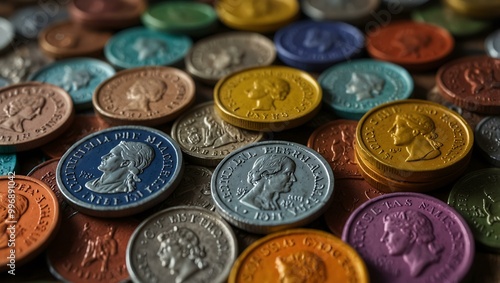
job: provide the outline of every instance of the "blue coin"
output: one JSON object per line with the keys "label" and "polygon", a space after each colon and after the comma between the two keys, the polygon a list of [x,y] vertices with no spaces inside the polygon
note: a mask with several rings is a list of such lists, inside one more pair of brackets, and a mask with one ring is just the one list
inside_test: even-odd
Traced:
{"label": "blue coin", "polygon": [[17,167],[17,156],[14,152],[10,154],[0,154],[0,176],[5,176],[15,171]]}
{"label": "blue coin", "polygon": [[104,49],[105,56],[109,62],[118,67],[123,68],[129,68],[159,65],[163,66],[172,65],[182,60],[192,46],[192,41],[188,36],[168,34],[160,31],[156,31],[141,27],[137,27],[124,30],[115,34],[108,42]]}
{"label": "blue coin", "polygon": [[39,70],[30,76],[29,80],[34,81],[38,81],[56,85],[64,89],[70,94],[76,110],[80,110],[92,108],[92,95],[97,86],[102,82],[115,74],[114,68],[106,62],[95,59],[87,58],[74,58],[55,62]]}
{"label": "blue coin", "polygon": [[358,120],[369,110],[376,106],[386,102],[409,98],[413,90],[413,79],[406,69],[398,65],[386,62],[369,59],[358,59],[334,65],[322,72],[318,78],[318,80],[323,92],[323,102],[339,116],[343,118]]}
{"label": "blue coin", "polygon": [[0,87],[8,86],[10,83],[9,81],[1,77],[0,78]]}
{"label": "blue coin", "polygon": [[320,22],[306,20],[294,23],[287,26],[277,31],[274,37],[274,42],[276,46],[278,57],[286,64],[309,71],[318,71],[327,68],[335,63],[347,60],[359,55],[363,49],[365,42],[363,33],[356,27],[346,23],[330,21]]}
{"label": "blue coin", "polygon": [[82,212],[90,215],[104,217],[121,217],[139,213],[165,200],[173,191],[181,181],[184,168],[182,154],[180,148],[175,141],[163,132],[152,128],[139,126],[120,126],[110,128],[88,135],[73,145],[62,157],[56,169],[56,178],[60,191],[68,202]]}

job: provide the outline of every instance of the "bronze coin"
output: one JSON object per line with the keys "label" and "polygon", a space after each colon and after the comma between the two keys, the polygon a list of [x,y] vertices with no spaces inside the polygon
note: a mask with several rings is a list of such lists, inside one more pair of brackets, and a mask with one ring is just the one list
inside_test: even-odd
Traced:
{"label": "bronze coin", "polygon": [[71,282],[75,283],[86,282],[123,282],[129,278],[129,276],[126,266],[126,248],[130,237],[140,222],[132,218],[112,219],[97,218],[78,213],[63,221],[61,229],[53,243],[48,247],[47,254],[47,258],[51,271],[55,277],[65,282]]}
{"label": "bronze coin", "polygon": [[73,120],[74,116],[74,110],[73,103],[69,94],[61,88],[53,85],[42,83],[29,82],[27,83],[17,84],[6,87],[0,89],[0,108],[5,113],[0,116],[0,152],[4,153],[9,152],[24,151],[38,147],[51,141],[58,137],[69,127]]}
{"label": "bronze coin", "polygon": [[178,68],[154,66],[156,67],[143,67],[124,70],[117,73],[112,77],[101,83],[95,90],[92,101],[96,113],[107,122],[114,125],[131,125],[156,126],[171,121],[177,117],[194,103],[195,95],[195,85],[193,80],[188,74]]}
{"label": "bronze coin", "polygon": [[41,31],[38,39],[41,50],[49,56],[58,59],[71,57],[88,56],[96,56],[100,55],[107,41],[112,35],[111,33],[107,32],[92,30],[85,28],[78,24],[70,21],[66,21],[53,24]]}
{"label": "bronze coin", "polygon": [[62,156],[74,143],[87,135],[109,127],[109,125],[103,120],[94,115],[86,115],[80,114],[75,116],[75,118],[73,122],[67,131],[62,134],[56,141],[53,141],[41,147],[42,152],[51,158],[58,158]]}
{"label": "bronze coin", "polygon": [[0,176],[0,216],[1,220],[0,229],[0,271],[11,270],[15,273],[16,268],[29,261],[45,250],[50,241],[54,238],[59,228],[60,219],[58,202],[56,196],[45,183],[33,178],[12,173],[5,176]]}

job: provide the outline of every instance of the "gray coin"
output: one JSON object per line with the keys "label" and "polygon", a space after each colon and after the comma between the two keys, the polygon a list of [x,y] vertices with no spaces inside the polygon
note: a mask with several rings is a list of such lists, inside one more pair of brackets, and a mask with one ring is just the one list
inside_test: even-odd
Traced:
{"label": "gray coin", "polygon": [[248,144],[262,140],[264,136],[263,133],[241,129],[226,122],[219,117],[214,108],[214,102],[212,101],[197,105],[189,110],[177,119],[172,126],[171,135],[179,144],[183,152],[190,161],[199,165],[216,167],[219,162],[231,152]]}
{"label": "gray coin", "polygon": [[490,116],[482,119],[477,125],[475,129],[475,137],[476,144],[479,148],[488,161],[496,167],[500,167],[500,116]]}
{"label": "gray coin", "polygon": [[301,8],[305,15],[315,20],[335,20],[353,23],[360,23],[367,19],[379,6],[381,1],[379,0],[303,0],[302,3]]}
{"label": "gray coin", "polygon": [[41,5],[34,6],[30,6],[17,10],[15,14],[10,19],[16,32],[17,33],[27,39],[36,39],[42,29],[55,22],[68,19],[68,14],[64,5],[60,5],[53,1],[49,2],[45,1],[39,1]]}
{"label": "gray coin", "polygon": [[158,212],[143,221],[135,231],[129,241],[127,248],[126,265],[131,278],[135,282],[166,282],[170,283],[177,282],[216,283],[225,282],[238,253],[236,237],[228,223],[215,213],[201,208],[189,206],[178,206]]}
{"label": "gray coin", "polygon": [[275,60],[276,54],[274,43],[266,37],[257,33],[243,32],[230,32],[212,36],[200,40],[191,48],[189,53],[185,56],[185,63],[187,71],[196,78],[210,84],[215,84],[218,80],[224,76],[239,70],[250,67],[265,66],[272,64]]}
{"label": "gray coin", "polygon": [[1,77],[0,78],[0,87],[8,86],[10,83],[9,81]]}
{"label": "gray coin", "polygon": [[333,172],[327,161],[317,152],[298,143],[283,141],[264,141],[249,145],[233,152],[229,155],[217,166],[212,177],[211,188],[218,212],[233,225],[248,232],[265,234],[310,223],[324,212],[332,200],[334,185],[334,179]]}
{"label": "gray coin", "polygon": [[44,66],[54,61],[42,54],[37,43],[29,43],[23,45],[17,46],[10,52],[1,57],[0,60],[0,76],[7,79],[13,83],[18,83],[26,81],[29,75]]}
{"label": "gray coin", "polygon": [[7,19],[0,17],[0,52],[6,49],[11,43],[14,37],[14,29],[12,25]]}
{"label": "gray coin", "polygon": [[485,49],[487,54],[491,57],[496,58],[500,58],[500,29],[492,33],[486,38],[485,43]]}

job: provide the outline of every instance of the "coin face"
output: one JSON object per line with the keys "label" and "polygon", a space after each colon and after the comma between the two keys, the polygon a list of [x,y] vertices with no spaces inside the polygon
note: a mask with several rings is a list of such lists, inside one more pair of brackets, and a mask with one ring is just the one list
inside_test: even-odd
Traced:
{"label": "coin face", "polygon": [[309,73],[293,68],[281,66],[269,66],[252,68],[231,74],[220,80],[214,88],[214,100],[217,112],[226,122],[245,129],[259,131],[280,131],[298,126],[310,120],[320,109],[322,96],[322,92],[316,80]]}
{"label": "coin face", "polygon": [[215,111],[213,102],[208,102],[198,105],[190,109],[176,120],[172,128],[171,135],[179,144],[186,157],[195,163],[208,166],[216,166],[226,156],[233,151],[242,147],[248,144],[262,140],[264,136],[262,132],[248,131],[229,124],[220,118]]}
{"label": "coin face", "polygon": [[56,234],[59,228],[60,216],[58,201],[55,195],[46,184],[36,179],[11,173],[0,177],[0,205],[2,209],[2,225],[0,229],[0,271],[13,270],[31,260],[44,251],[47,246]]}
{"label": "coin face", "polygon": [[322,231],[310,229],[292,229],[269,235],[257,241],[247,248],[238,258],[231,271],[228,283],[251,282],[357,282],[370,282],[369,276],[364,262],[355,250],[335,236]]}
{"label": "coin face", "polygon": [[463,167],[469,160],[474,139],[472,130],[465,120],[455,112],[439,104],[423,100],[409,99],[383,104],[367,112],[359,122],[356,130],[357,154],[374,169],[387,177],[401,181],[415,181],[422,182],[431,181],[435,178],[446,176]]}
{"label": "coin face", "polygon": [[227,223],[215,213],[201,208],[186,206],[177,206],[159,212],[144,220],[131,237],[127,247],[127,268],[134,282],[200,282],[225,283],[237,255],[238,249],[235,235]]}
{"label": "coin face", "polygon": [[32,82],[28,83],[16,84],[0,89],[0,107],[3,111],[5,115],[0,119],[0,152],[4,153],[29,150],[40,146],[58,137],[69,127],[73,120],[74,116],[74,110],[71,98],[66,91],[56,86],[43,83]]}
{"label": "coin face", "polygon": [[453,209],[445,203],[433,197],[417,193],[392,193],[377,197],[366,202],[354,211],[347,222],[343,231],[342,239],[354,248],[364,260],[370,274],[371,282],[430,282],[434,281],[445,282],[460,282],[465,278],[471,267],[475,250],[474,238],[465,220]]}
{"label": "coin face", "polygon": [[486,159],[495,166],[500,167],[500,117],[496,116],[491,116],[483,118],[478,124],[475,129],[475,139],[476,143]]}
{"label": "coin face", "polygon": [[233,152],[220,162],[213,174],[211,185],[212,194],[219,213],[233,225],[249,232],[266,234],[271,232],[304,225],[311,222],[325,211],[332,199],[334,184],[333,171],[324,158],[312,149],[296,143],[283,141],[264,141],[249,145]]}
{"label": "coin face", "polygon": [[161,202],[172,193],[181,180],[184,168],[182,154],[176,142],[163,132],[151,128],[138,126],[120,126],[106,129],[86,136],[72,146],[63,156],[58,164],[56,173],[58,186],[62,193],[69,203],[80,211],[90,215],[101,217],[120,217],[135,214],[145,210]]}
{"label": "coin face", "polygon": [[195,96],[195,87],[194,82],[188,74],[179,69],[168,67],[158,67],[146,67],[129,69],[120,72],[101,83],[96,89],[93,96],[93,102],[94,108],[99,116],[109,123],[117,125],[130,124],[153,126],[165,123],[174,119],[177,117],[194,102]]}

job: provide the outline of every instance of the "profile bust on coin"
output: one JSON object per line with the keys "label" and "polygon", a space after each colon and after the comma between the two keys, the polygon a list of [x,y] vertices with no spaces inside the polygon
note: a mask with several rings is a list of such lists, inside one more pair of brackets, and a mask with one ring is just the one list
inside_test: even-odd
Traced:
{"label": "profile bust on coin", "polygon": [[256,105],[252,110],[262,110],[267,111],[276,109],[274,102],[278,100],[284,101],[288,95],[290,91],[290,86],[288,82],[280,78],[266,78],[264,79],[258,79],[253,82],[253,88],[247,91],[248,97],[252,99],[256,100]]}
{"label": "profile bust on coin", "polygon": [[298,251],[300,252],[293,253],[287,256],[278,256],[275,261],[276,267],[280,275],[279,278],[281,283],[295,283],[299,282],[318,283],[327,282],[327,268],[323,260],[319,256],[312,252],[306,251]]}
{"label": "profile bust on coin", "polygon": [[32,97],[24,96],[20,98],[11,101],[4,107],[3,111],[5,112],[6,116],[0,117],[0,128],[17,132],[24,132],[23,122],[26,120],[33,120],[38,114],[40,116],[41,110],[45,103],[45,97],[33,95]]}
{"label": "profile bust on coin", "polygon": [[133,192],[136,188],[136,184],[142,180],[137,176],[142,173],[144,169],[148,167],[154,158],[154,150],[148,145],[141,142],[121,141],[118,145],[111,149],[109,153],[101,157],[101,163],[97,168],[104,173],[98,178],[89,181],[85,183],[85,187],[92,191],[100,193],[114,193]]}
{"label": "profile bust on coin", "polygon": [[346,94],[352,94],[356,96],[356,101],[360,101],[378,96],[381,94],[384,86],[384,80],[378,76],[374,74],[358,72],[352,72],[350,80],[346,86]]}
{"label": "profile bust on coin", "polygon": [[18,194],[15,195],[15,202],[11,204],[11,199],[7,193],[0,193],[0,249],[10,247],[9,242],[9,236],[11,233],[7,231],[10,224],[15,223],[20,220],[22,216],[28,209],[29,205],[29,201],[25,196]]}
{"label": "profile bust on coin", "polygon": [[137,79],[127,91],[126,96],[128,102],[124,109],[127,110],[138,111],[142,111],[146,112],[151,110],[149,104],[152,102],[156,102],[160,100],[163,96],[167,89],[167,85],[162,81],[158,79],[152,78],[143,78],[141,79]]}

